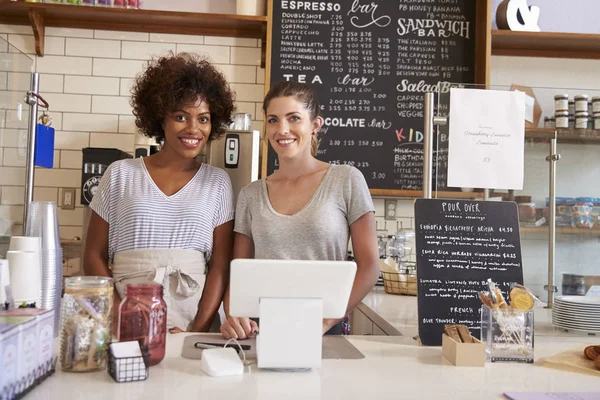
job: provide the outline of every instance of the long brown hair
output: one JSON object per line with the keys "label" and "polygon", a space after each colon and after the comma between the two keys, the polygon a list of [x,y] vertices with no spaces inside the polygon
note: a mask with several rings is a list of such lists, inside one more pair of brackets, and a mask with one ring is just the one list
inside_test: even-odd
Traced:
{"label": "long brown hair", "polygon": [[[313,122],[320,114],[320,108],[314,88],[309,84],[290,81],[282,81],[271,87],[264,99],[263,104],[263,111],[266,115],[270,101],[276,98],[285,97],[294,97],[298,102],[302,103],[308,112],[311,119]],[[311,139],[311,155],[316,156],[318,148],[318,139],[317,132],[314,133]]]}

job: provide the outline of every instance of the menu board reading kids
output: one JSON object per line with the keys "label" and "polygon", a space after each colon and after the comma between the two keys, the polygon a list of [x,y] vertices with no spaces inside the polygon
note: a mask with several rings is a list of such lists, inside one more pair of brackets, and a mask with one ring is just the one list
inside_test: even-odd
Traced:
{"label": "menu board reading kids", "polygon": [[[371,189],[394,190],[421,190],[423,173],[423,141],[424,93],[429,92],[449,92],[452,83],[474,83],[476,2],[472,0],[372,0],[296,1],[274,0],[273,6],[270,86],[284,80],[290,80],[312,84],[316,89],[325,123],[319,135],[318,159],[332,163],[353,165],[363,173]],[[447,160],[447,136],[441,134],[436,141],[434,163],[442,168],[432,174],[438,182],[438,189],[444,189]],[[266,173],[271,173],[278,168],[277,155],[269,148]]]}
{"label": "menu board reading kids", "polygon": [[523,284],[523,276],[517,206],[512,202],[466,201],[427,199],[417,199],[415,203],[415,217],[417,262],[419,336],[423,345],[441,346],[444,324],[463,324],[470,328],[472,336],[480,338],[480,310],[482,305],[478,293],[487,290],[486,282],[489,278],[496,283],[506,299],[509,290],[516,284]]}

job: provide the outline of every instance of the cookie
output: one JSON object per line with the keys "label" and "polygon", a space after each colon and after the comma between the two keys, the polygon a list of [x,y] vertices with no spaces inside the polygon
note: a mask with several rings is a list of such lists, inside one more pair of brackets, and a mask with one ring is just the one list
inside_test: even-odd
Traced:
{"label": "cookie", "polygon": [[509,295],[512,308],[524,311],[532,310],[535,304],[535,300],[532,294],[527,290],[521,287],[515,287],[510,291]]}
{"label": "cookie", "polygon": [[600,352],[600,346],[596,346],[590,345],[592,346],[588,346],[584,349],[584,353],[587,358],[593,361],[599,358]]}
{"label": "cookie", "polygon": [[465,343],[473,343],[473,339],[471,336],[469,329],[464,325],[456,325],[456,328],[460,337],[462,342]]}
{"label": "cookie", "polygon": [[451,338],[455,341],[459,343],[463,342],[462,341],[459,335],[456,325],[454,325],[448,324],[444,326],[444,332]]}

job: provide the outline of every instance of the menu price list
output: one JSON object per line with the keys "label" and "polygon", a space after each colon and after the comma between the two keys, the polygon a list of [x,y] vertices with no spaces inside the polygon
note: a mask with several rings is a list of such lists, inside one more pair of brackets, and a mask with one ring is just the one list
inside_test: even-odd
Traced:
{"label": "menu price list", "polygon": [[478,293],[486,290],[486,281],[490,278],[496,283],[505,296],[513,285],[523,283],[523,278],[517,208],[516,203],[500,202],[452,201],[424,199],[418,199],[415,204],[416,243],[417,247],[419,336],[424,345],[440,345],[444,324],[463,324],[468,326],[474,336],[480,337],[480,314],[482,305]]}
{"label": "menu price list", "polygon": [[[414,0],[374,1],[354,0],[349,1],[275,1],[273,7],[273,47],[271,59],[271,85],[286,80],[311,83],[317,92],[325,122],[319,136],[318,158],[333,163],[351,165],[361,169],[371,189],[422,190],[424,92],[449,92],[452,82],[474,82],[474,60],[475,2],[468,0]],[[278,168],[276,155],[270,148],[267,167],[269,174]],[[441,143],[447,139],[439,136],[440,148],[433,158],[447,159],[447,147]],[[436,171],[438,184],[445,185],[445,171]]]}

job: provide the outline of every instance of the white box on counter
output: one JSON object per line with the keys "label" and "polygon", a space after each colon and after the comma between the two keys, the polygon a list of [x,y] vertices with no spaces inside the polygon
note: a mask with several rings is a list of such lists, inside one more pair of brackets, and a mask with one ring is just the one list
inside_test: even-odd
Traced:
{"label": "white box on counter", "polygon": [[38,319],[34,316],[20,316],[10,315],[8,310],[0,313],[0,324],[9,325],[14,325],[18,331],[18,345],[17,349],[18,355],[18,381],[27,382],[35,379],[34,375],[39,362],[38,347]]}
{"label": "white box on counter", "polygon": [[49,310],[29,308],[18,308],[0,312],[0,316],[31,317],[36,317],[37,333],[37,351],[39,355],[37,362],[39,366],[44,366],[52,360],[52,353],[54,326],[54,310]]}
{"label": "white box on counter", "polygon": [[13,325],[6,325],[0,324],[0,372],[0,393],[3,393],[10,386],[16,383],[18,379],[18,351],[19,329]]}

